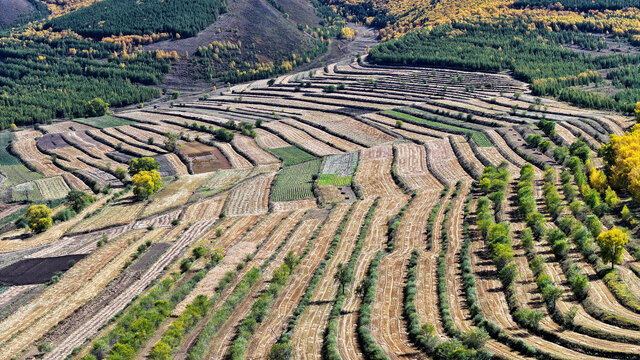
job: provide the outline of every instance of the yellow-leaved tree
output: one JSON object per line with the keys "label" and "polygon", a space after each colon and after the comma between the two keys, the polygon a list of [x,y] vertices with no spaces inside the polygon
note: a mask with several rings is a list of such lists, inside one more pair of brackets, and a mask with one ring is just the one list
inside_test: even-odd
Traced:
{"label": "yellow-leaved tree", "polygon": [[52,210],[45,205],[32,205],[27,211],[25,215],[28,220],[28,227],[33,231],[39,233],[44,231],[52,226],[52,217],[51,219]]}
{"label": "yellow-leaved tree", "polygon": [[590,174],[589,178],[590,182],[592,188],[596,189],[600,193],[604,193],[608,187],[607,178],[604,171],[595,169],[594,167],[590,167]]}
{"label": "yellow-leaved tree", "polygon": [[139,199],[145,199],[147,198],[162,188],[163,184],[160,174],[157,170],[152,170],[148,171],[141,171],[133,176],[132,181],[134,187],[133,191],[135,196]]}
{"label": "yellow-leaved tree", "polygon": [[614,268],[614,264],[620,263],[624,248],[628,241],[628,237],[626,233],[615,227],[608,231],[601,233],[597,238],[598,245],[600,246],[600,256],[605,263],[611,262],[612,269]]}
{"label": "yellow-leaved tree", "polygon": [[[640,123],[632,127],[632,131],[620,136],[614,134],[610,136],[610,142],[602,147],[600,152],[608,167],[610,176],[608,182],[613,188],[624,189],[628,189],[633,197],[635,201],[640,201]],[[600,173],[596,182],[600,182]]]}

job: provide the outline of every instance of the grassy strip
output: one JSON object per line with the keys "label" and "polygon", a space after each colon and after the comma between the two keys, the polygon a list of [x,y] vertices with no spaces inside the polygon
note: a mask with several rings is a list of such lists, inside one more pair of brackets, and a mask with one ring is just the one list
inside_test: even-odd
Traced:
{"label": "grassy strip", "polygon": [[[343,292],[337,294],[334,304],[329,315],[327,327],[325,331],[323,342],[322,355],[323,359],[328,360],[340,360],[341,358],[337,347],[338,339],[338,323],[344,302],[346,299],[346,295],[343,288]],[[364,221],[361,227],[357,243],[352,252],[347,265],[347,269],[354,269],[359,255],[364,245],[364,241],[366,237],[375,209],[379,201],[378,197],[373,203],[367,213]]]}
{"label": "grassy strip", "polygon": [[352,176],[342,177],[337,176],[339,175],[331,174],[319,174],[317,181],[317,186],[324,186],[328,185],[335,186],[350,186],[352,182]]}
{"label": "grassy strip", "polygon": [[464,128],[440,122],[433,121],[417,117],[406,113],[393,110],[387,110],[382,113],[390,117],[411,123],[428,127],[436,130],[463,135],[469,135],[476,143],[480,147],[484,147],[493,146],[493,143],[489,140],[485,134],[479,131]]}
{"label": "grassy strip", "polygon": [[312,160],[316,158],[315,156],[295,146],[288,146],[286,147],[269,149],[265,149],[278,158],[282,160],[285,166],[293,165],[307,161]]}
{"label": "grassy strip", "polygon": [[15,165],[19,165],[23,163],[20,160],[7,151],[7,147],[12,143],[13,139],[13,134],[10,132],[4,132],[0,134],[0,165],[2,166]]}

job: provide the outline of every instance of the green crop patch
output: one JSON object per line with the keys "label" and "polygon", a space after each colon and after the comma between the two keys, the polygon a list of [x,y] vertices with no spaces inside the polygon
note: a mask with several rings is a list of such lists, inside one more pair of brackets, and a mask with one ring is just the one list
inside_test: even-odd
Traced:
{"label": "green crop patch", "polygon": [[136,122],[109,115],[104,116],[89,118],[82,118],[74,119],[75,121],[91,126],[102,129],[105,128],[134,124]]}
{"label": "green crop patch", "polygon": [[0,133],[0,165],[19,165],[21,164],[20,160],[8,152],[7,148],[11,143],[13,139],[13,134],[9,132]]}
{"label": "green crop patch", "polygon": [[274,155],[279,158],[283,161],[285,166],[295,165],[296,164],[315,159],[315,156],[304,151],[294,146],[287,146],[287,147],[268,149],[267,150]]}
{"label": "green crop patch", "polygon": [[321,164],[321,159],[317,159],[311,161],[283,168],[277,175],[271,197],[271,201],[287,201],[296,200],[314,197],[313,190],[313,177],[319,172]]}
{"label": "green crop patch", "polygon": [[483,147],[493,146],[493,144],[484,133],[477,131],[452,125],[429,120],[421,118],[401,112],[393,110],[387,110],[382,113],[385,114],[401,118],[409,122],[420,124],[423,124],[429,127],[446,132],[450,130],[458,132],[462,132],[470,135],[474,140],[478,146]]}
{"label": "green crop patch", "polygon": [[318,183],[317,181],[318,186],[332,185],[333,186],[347,186],[351,185],[352,181],[352,176],[342,177],[338,176],[334,174],[321,174],[318,178]]}

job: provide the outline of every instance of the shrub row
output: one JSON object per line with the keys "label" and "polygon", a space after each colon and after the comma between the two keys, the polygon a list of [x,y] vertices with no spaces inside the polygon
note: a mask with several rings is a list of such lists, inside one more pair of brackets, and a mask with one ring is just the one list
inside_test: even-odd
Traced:
{"label": "shrub row", "polygon": [[265,292],[263,292],[253,304],[249,314],[240,324],[237,330],[237,335],[232,344],[230,350],[230,359],[235,360],[240,360],[245,358],[246,348],[251,337],[258,327],[267,316],[269,309],[286,284],[287,281],[298,264],[300,260],[293,252],[289,252],[283,263],[279,267],[275,269],[272,276],[271,283]]}
{"label": "shrub row", "polygon": [[388,241],[387,242],[387,251],[392,252],[395,248],[395,241],[397,233],[397,230],[399,226],[403,216],[407,209],[409,207],[416,197],[416,194],[414,193],[409,201],[401,208],[399,212],[388,220],[387,225],[388,225],[387,232]]}
{"label": "shrub row", "polygon": [[289,344],[289,337],[294,331],[300,317],[307,307],[316,288],[322,277],[329,262],[334,255],[342,236],[344,230],[353,210],[353,205],[348,211],[342,220],[337,229],[324,260],[323,261],[316,270],[301,300],[298,304],[291,317],[289,318],[287,326],[281,335],[278,341],[278,344]]}
{"label": "shrub row", "polygon": [[227,321],[229,316],[233,313],[234,309],[246,298],[254,284],[261,278],[261,270],[255,267],[248,271],[243,279],[236,287],[231,295],[227,298],[225,302],[213,315],[201,332],[195,345],[189,349],[187,356],[187,360],[199,360],[203,359],[210,343],[216,333],[223,324]]}
{"label": "shrub row", "polygon": [[362,284],[362,301],[358,313],[357,330],[357,336],[360,347],[366,359],[379,360],[388,360],[389,358],[377,343],[370,330],[371,318],[371,307],[375,299],[375,295],[378,279],[378,269],[380,260],[385,252],[379,251],[370,263],[367,275]]}
{"label": "shrub row", "polygon": [[[337,348],[338,328],[338,322],[340,314],[342,310],[342,306],[347,297],[343,292],[337,294],[334,304],[329,315],[327,327],[324,334],[322,353],[324,359],[333,360],[340,360],[341,358]],[[379,201],[378,197],[373,203],[367,213],[364,221],[360,229],[358,240],[352,252],[346,267],[350,270],[354,269],[359,255],[364,245],[364,241],[376,207]]]}

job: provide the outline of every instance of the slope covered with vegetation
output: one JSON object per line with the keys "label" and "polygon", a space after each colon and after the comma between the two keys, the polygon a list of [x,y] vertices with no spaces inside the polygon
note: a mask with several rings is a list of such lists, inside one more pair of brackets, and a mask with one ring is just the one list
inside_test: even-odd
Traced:
{"label": "slope covered with vegetation", "polygon": [[60,17],[55,18],[48,24],[55,30],[70,29],[84,36],[100,38],[121,34],[126,35],[149,35],[155,33],[168,33],[188,37],[193,36],[215,21],[226,9],[226,0],[198,0],[186,2],[181,0],[144,0],[140,1],[132,0],[105,0]]}

